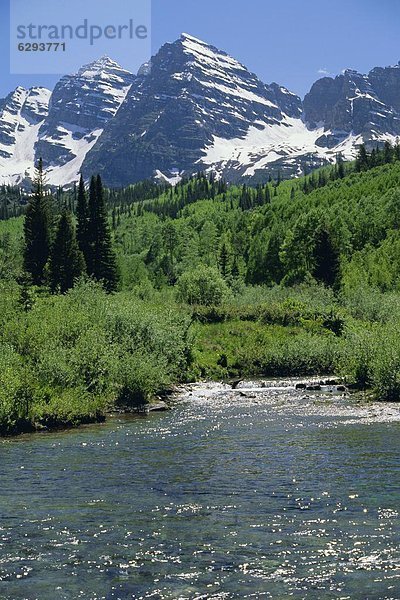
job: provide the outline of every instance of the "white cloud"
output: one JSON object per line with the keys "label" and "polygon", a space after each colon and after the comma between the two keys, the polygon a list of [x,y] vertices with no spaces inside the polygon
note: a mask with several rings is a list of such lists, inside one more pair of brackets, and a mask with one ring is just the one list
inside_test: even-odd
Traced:
{"label": "white cloud", "polygon": [[318,74],[328,76],[332,74],[325,68],[321,68],[319,69],[318,70]]}

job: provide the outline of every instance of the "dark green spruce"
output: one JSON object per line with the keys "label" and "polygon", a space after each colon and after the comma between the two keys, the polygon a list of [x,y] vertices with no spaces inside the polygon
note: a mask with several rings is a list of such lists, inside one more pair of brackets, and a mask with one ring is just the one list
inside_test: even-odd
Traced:
{"label": "dark green spruce", "polygon": [[89,196],[88,254],[87,263],[88,274],[98,281],[102,282],[106,290],[111,292],[116,290],[118,285],[118,272],[115,253],[112,246],[112,242],[104,196],[103,186],[100,176],[91,178]]}
{"label": "dark green spruce", "polygon": [[89,264],[90,257],[89,240],[89,210],[87,196],[84,181],[81,173],[79,184],[77,198],[76,211],[77,223],[76,236],[78,244],[87,264]]}
{"label": "dark green spruce", "polygon": [[40,157],[38,164],[34,180],[32,195],[28,202],[24,224],[24,269],[31,277],[33,285],[41,285],[45,283],[46,278],[45,269],[50,255],[51,239],[51,220],[52,222],[51,207],[52,197],[45,193],[45,180],[42,160]]}
{"label": "dark green spruce", "polygon": [[313,275],[316,280],[323,283],[329,287],[333,287],[337,279],[339,272],[339,267],[340,255],[333,242],[330,233],[325,228],[321,228],[316,235],[314,253],[314,262],[315,266],[313,271]]}
{"label": "dark green spruce", "polygon": [[53,292],[57,292],[64,293],[73,287],[75,282],[85,271],[85,262],[83,254],[79,247],[76,237],[71,214],[65,207],[61,214],[50,256],[50,285]]}

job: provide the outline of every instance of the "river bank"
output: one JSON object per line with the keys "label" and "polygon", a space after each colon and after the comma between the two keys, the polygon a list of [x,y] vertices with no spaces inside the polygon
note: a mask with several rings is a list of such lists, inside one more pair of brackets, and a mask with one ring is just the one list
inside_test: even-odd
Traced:
{"label": "river bank", "polygon": [[192,399],[216,398],[220,395],[228,395],[233,398],[247,398],[259,402],[269,401],[278,394],[281,402],[293,402],[296,407],[308,408],[323,405],[333,411],[345,412],[352,411],[355,418],[372,419],[376,417],[383,422],[400,419],[400,405],[375,401],[370,393],[348,388],[337,378],[333,376],[309,378],[269,378],[248,379],[244,378],[223,382],[208,381],[174,385],[161,396],[143,406],[114,408],[104,413],[81,419],[80,422],[37,424],[26,422],[17,423],[16,429],[5,434],[0,431],[0,437],[11,437],[23,434],[56,432],[94,424],[104,424],[106,421],[131,416],[143,417],[172,410],[179,403]]}

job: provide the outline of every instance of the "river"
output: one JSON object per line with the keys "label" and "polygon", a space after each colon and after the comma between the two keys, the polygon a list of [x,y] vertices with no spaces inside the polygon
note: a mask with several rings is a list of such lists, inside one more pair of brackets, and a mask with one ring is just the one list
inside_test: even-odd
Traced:
{"label": "river", "polygon": [[400,599],[400,409],[395,405],[360,405],[339,394],[296,391],[286,383],[271,382],[262,390],[259,383],[244,384],[236,392],[223,384],[196,386],[181,395],[173,410],[144,417],[116,417],[103,424],[60,433],[28,435],[0,441],[1,479],[0,508],[0,596],[1,600],[156,599],[302,598],[319,599]]}

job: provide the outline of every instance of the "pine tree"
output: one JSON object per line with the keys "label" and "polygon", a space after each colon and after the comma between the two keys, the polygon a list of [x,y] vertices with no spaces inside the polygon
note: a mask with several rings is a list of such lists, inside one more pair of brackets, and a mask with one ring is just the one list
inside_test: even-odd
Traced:
{"label": "pine tree", "polygon": [[27,207],[24,224],[24,268],[26,272],[30,274],[34,285],[42,285],[45,281],[45,268],[49,258],[51,241],[51,219],[50,196],[46,195],[44,190],[45,182],[42,159],[40,158],[38,164],[33,184],[33,191]]}
{"label": "pine tree", "polygon": [[395,144],[394,152],[395,160],[398,161],[400,160],[400,145],[398,141],[396,141],[396,146]]}
{"label": "pine tree", "polygon": [[24,312],[29,312],[33,307],[35,303],[35,296],[34,291],[32,287],[32,283],[31,276],[25,272],[22,276],[19,282],[20,288],[18,303],[22,308]]}
{"label": "pine tree", "polygon": [[370,164],[371,168],[377,166],[378,161],[376,149],[372,149],[370,157]]}
{"label": "pine tree", "polygon": [[86,264],[88,265],[90,259],[89,240],[89,211],[86,192],[82,174],[81,173],[79,183],[76,208],[77,223],[76,238],[80,249],[85,259]]}
{"label": "pine tree", "polygon": [[369,157],[366,150],[365,144],[361,144],[359,148],[358,157],[357,155],[356,162],[356,171],[359,172],[364,171],[369,169]]}
{"label": "pine tree", "polygon": [[221,240],[219,249],[218,254],[218,263],[219,269],[221,274],[224,279],[228,279],[231,275],[232,271],[232,248],[229,240],[225,234]]}
{"label": "pine tree", "polygon": [[89,248],[88,273],[97,280],[103,282],[105,288],[110,292],[116,290],[118,282],[118,272],[116,262],[116,258],[112,246],[111,234],[108,223],[107,212],[105,204],[103,187],[100,175],[91,178],[89,197],[89,223],[88,234]]}
{"label": "pine tree", "polygon": [[345,175],[344,163],[342,154],[340,153],[338,153],[337,158],[337,174],[339,179],[343,179]]}
{"label": "pine tree", "polygon": [[332,241],[330,233],[324,228],[320,228],[316,235],[314,253],[314,266],[313,275],[317,281],[319,281],[330,287],[332,287],[335,283],[338,275],[339,267],[339,254]]}
{"label": "pine tree", "polygon": [[115,231],[117,227],[117,216],[116,207],[114,206],[112,210],[112,227],[113,231]]}
{"label": "pine tree", "polygon": [[97,223],[98,219],[97,214],[97,196],[96,179],[93,175],[90,180],[89,190],[88,209],[87,238],[87,246],[85,258],[86,260],[87,271],[89,275],[94,276],[95,267],[94,266],[95,257],[94,256],[97,237],[98,237],[97,232],[98,227]]}
{"label": "pine tree", "polygon": [[251,194],[249,190],[245,184],[242,186],[242,190],[239,202],[239,206],[243,211],[248,210],[252,208],[252,201]]}
{"label": "pine tree", "polygon": [[269,185],[267,184],[265,187],[265,202],[266,204],[270,204],[271,202],[271,194]]}
{"label": "pine tree", "polygon": [[384,146],[384,162],[385,164],[389,164],[393,162],[393,158],[394,154],[393,149],[390,143],[391,142],[385,141]]}
{"label": "pine tree", "polygon": [[85,270],[85,263],[83,254],[80,249],[76,238],[75,231],[73,226],[71,213],[65,207],[61,214],[50,256],[50,284],[53,292],[59,291],[64,294],[68,289],[73,287],[75,280],[81,276]]}
{"label": "pine tree", "polygon": [[262,185],[260,184],[258,184],[256,188],[256,194],[255,205],[257,206],[261,206],[264,204],[265,198],[263,191]]}
{"label": "pine tree", "polygon": [[239,278],[240,276],[240,272],[239,268],[238,259],[236,255],[235,256],[233,260],[231,272],[232,278],[235,280]]}

